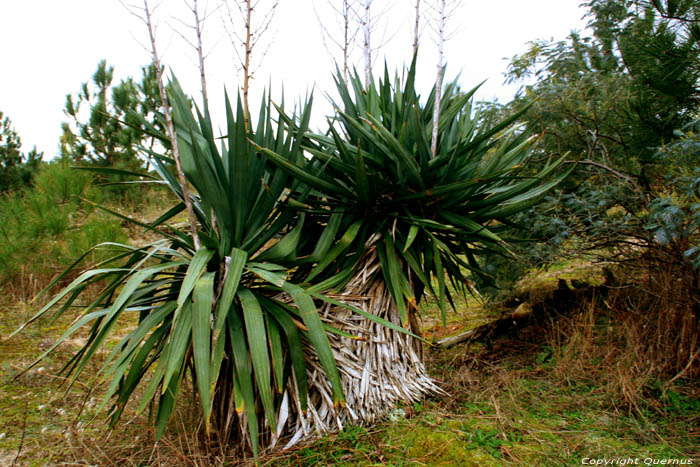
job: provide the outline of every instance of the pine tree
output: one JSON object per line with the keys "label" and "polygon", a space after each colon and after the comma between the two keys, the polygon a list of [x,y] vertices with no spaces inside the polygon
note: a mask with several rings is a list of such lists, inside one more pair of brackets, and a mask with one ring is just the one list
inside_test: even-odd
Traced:
{"label": "pine tree", "polygon": [[16,189],[29,184],[33,175],[39,167],[43,154],[39,152],[34,148],[26,155],[21,152],[21,139],[13,127],[9,118],[4,116],[0,111],[0,193],[12,189]]}
{"label": "pine tree", "polygon": [[132,78],[124,79],[117,85],[113,85],[114,69],[103,59],[99,64],[90,82],[83,83],[77,95],[67,94],[64,112],[70,121],[62,123],[63,131],[60,144],[62,157],[79,163],[104,167],[114,167],[133,170],[141,169],[145,163],[139,156],[141,146],[151,147],[153,142],[147,131],[145,121],[158,128],[160,124],[155,115],[163,106],[158,93],[155,70],[152,66],[143,68],[141,81],[137,82]]}

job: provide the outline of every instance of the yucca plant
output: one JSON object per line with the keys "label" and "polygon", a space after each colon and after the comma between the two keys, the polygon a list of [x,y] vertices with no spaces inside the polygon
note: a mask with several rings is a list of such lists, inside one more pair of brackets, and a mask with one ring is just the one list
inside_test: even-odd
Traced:
{"label": "yucca plant", "polygon": [[335,274],[341,270],[346,271],[360,260],[360,254],[341,254],[371,244],[378,249],[382,274],[406,325],[408,317],[408,303],[420,300],[427,292],[437,298],[443,311],[452,299],[445,280],[449,280],[456,291],[467,292],[469,274],[485,274],[475,259],[483,252],[510,254],[506,242],[497,235],[507,226],[512,215],[528,207],[567,175],[553,175],[564,159],[554,160],[535,171],[526,164],[534,141],[515,124],[521,113],[494,123],[472,107],[472,98],[478,87],[462,93],[456,81],[447,85],[441,98],[437,154],[433,156],[430,149],[434,88],[424,104],[414,88],[415,61],[401,80],[398,76],[392,81],[385,69],[384,79],[366,89],[357,75],[347,85],[338,74],[335,81],[341,98],[327,134],[308,134],[303,148],[312,158],[286,158],[267,148],[262,150],[274,163],[313,190],[303,201],[317,217],[317,225],[333,234],[344,231],[344,242],[336,248],[334,257],[325,257],[306,275],[305,280],[332,279],[323,285],[337,287],[345,283]]}
{"label": "yucca plant", "polygon": [[[273,445],[294,403],[303,412],[307,407],[307,370],[305,353],[311,348],[331,389],[331,405],[343,404],[344,398],[338,371],[327,337],[328,327],[321,321],[314,302],[307,290],[287,281],[288,267],[293,264],[305,217],[288,205],[302,202],[306,196],[298,181],[267,161],[256,147],[270,148],[279,158],[297,161],[302,158],[300,144],[308,126],[310,104],[294,121],[293,131],[272,119],[270,102],[263,99],[257,128],[247,128],[240,99],[235,112],[226,98],[227,124],[226,135],[217,141],[209,114],[192,114],[191,103],[174,80],[170,87],[170,97],[183,170],[195,193],[190,196],[199,225],[198,234],[203,246],[195,251],[192,233],[166,225],[185,208],[182,201],[150,224],[135,222],[163,238],[142,248],[113,244],[99,246],[117,250],[114,256],[82,274],[47,303],[30,322],[56,309],[55,315],[73,312],[80,296],[89,288],[101,287],[96,299],[82,308],[73,325],[38,360],[86,326],[89,330],[86,342],[62,370],[75,382],[95,355],[120,328],[120,322],[135,326],[114,345],[99,375],[108,385],[103,405],[111,404],[110,424],[114,426],[139,386],[143,394],[138,411],[151,407],[157,436],[161,436],[172,414],[188,371],[195,383],[207,433],[214,432],[220,444],[246,440],[257,457],[260,444]],[[182,200],[183,189],[171,172],[173,161],[165,155],[151,154],[160,182],[167,184]],[[295,401],[284,394],[293,386]],[[158,134],[164,145],[170,144],[165,135]],[[77,261],[66,273],[77,267]]]}
{"label": "yucca plant", "polygon": [[[314,257],[315,242],[300,243],[298,251],[305,251],[317,262],[295,271],[297,281],[313,282],[312,290],[338,293],[339,300],[418,332],[414,318],[419,301],[429,295],[437,299],[444,318],[448,303],[456,305],[448,284],[459,293],[468,293],[470,274],[485,275],[476,258],[487,251],[509,255],[507,243],[498,235],[513,213],[523,210],[562,179],[553,175],[563,159],[554,161],[535,172],[527,164],[533,141],[515,124],[518,114],[495,124],[472,108],[474,89],[463,94],[455,81],[445,87],[441,101],[436,155],[431,152],[432,113],[435,88],[423,104],[414,87],[415,60],[402,80],[397,76],[392,82],[386,70],[382,81],[365,89],[357,74],[347,85],[339,72],[335,78],[341,102],[326,134],[308,134],[303,147],[310,157],[291,159],[268,149],[263,150],[273,162],[302,183],[308,214],[305,228],[311,233],[304,238],[338,237],[333,249],[322,258]],[[352,334],[359,332],[363,339],[337,338],[332,344],[337,354],[355,356],[338,360],[351,413],[346,416],[369,422],[393,408],[398,400],[412,401],[435,389],[420,359],[420,344],[411,337],[348,315],[341,307],[323,314],[338,316],[333,325]],[[321,429],[327,421],[307,420]],[[319,412],[330,413],[317,406]]]}
{"label": "yucca plant", "polygon": [[[327,134],[309,133],[310,104],[289,118],[280,107],[274,122],[270,101],[263,99],[257,127],[248,129],[240,99],[235,112],[226,98],[227,134],[217,139],[208,113],[193,115],[191,103],[175,81],[169,90],[182,166],[189,184],[201,247],[196,249],[192,233],[166,224],[186,208],[182,201],[145,227],[163,238],[149,246],[103,245],[117,250],[114,256],[79,276],[38,312],[31,322],[55,309],[57,315],[69,313],[87,288],[101,287],[96,299],[85,305],[72,326],[40,359],[84,326],[89,328],[87,341],[63,369],[74,381],[122,322],[136,325],[112,349],[99,375],[109,384],[103,405],[111,404],[110,424],[115,424],[140,385],[144,388],[139,411],[151,406],[157,437],[163,433],[177,403],[183,380],[189,373],[196,385],[206,431],[215,433],[220,443],[248,442],[256,457],[261,446],[274,446],[279,436],[291,434],[290,444],[317,432],[340,428],[346,419],[369,424],[401,401],[414,401],[438,389],[423,367],[420,344],[407,329],[418,330],[413,319],[419,301],[429,294],[437,298],[444,315],[447,301],[455,304],[446,283],[465,293],[470,273],[480,273],[475,257],[485,251],[508,252],[497,231],[509,218],[559,181],[549,178],[559,161],[532,175],[525,166],[531,141],[511,126],[517,117],[486,128],[471,107],[471,92],[463,95],[455,84],[448,85],[442,99],[437,156],[430,154],[432,94],[423,106],[414,88],[415,62],[402,83],[397,77],[393,88],[387,74],[378,87],[363,88],[357,75],[350,88],[337,78],[342,105]],[[165,155],[150,153],[161,183],[165,183],[183,200],[183,188],[171,171],[173,161]],[[169,140],[151,128],[167,148]]]}

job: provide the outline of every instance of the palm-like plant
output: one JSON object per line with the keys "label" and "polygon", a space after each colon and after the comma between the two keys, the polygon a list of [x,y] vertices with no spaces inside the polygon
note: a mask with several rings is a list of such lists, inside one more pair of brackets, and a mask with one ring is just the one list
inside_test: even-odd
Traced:
{"label": "palm-like plant", "polygon": [[[81,275],[57,295],[29,321],[36,320],[59,305],[56,315],[68,312],[85,290],[99,283],[101,291],[70,328],[39,360],[83,327],[90,326],[87,341],[63,369],[75,381],[101,346],[114,334],[120,321],[137,324],[113,349],[99,375],[109,383],[103,405],[112,402],[110,423],[115,425],[138,386],[145,386],[139,412],[151,404],[158,437],[162,434],[177,402],[183,379],[189,369],[196,384],[207,433],[214,429],[221,443],[248,438],[257,457],[259,441],[272,445],[288,414],[290,401],[284,394],[293,386],[300,410],[307,410],[307,389],[306,348],[312,349],[332,390],[332,404],[342,404],[344,399],[338,372],[326,333],[312,298],[304,289],[286,280],[304,223],[304,214],[289,208],[289,193],[299,193],[300,202],[304,197],[298,181],[269,163],[255,146],[268,147],[283,159],[297,160],[301,155],[300,141],[308,123],[310,105],[302,112],[292,132],[272,121],[270,102],[263,100],[256,130],[247,129],[240,99],[235,114],[227,99],[227,135],[218,143],[208,114],[193,116],[190,102],[175,81],[169,91],[183,171],[197,194],[190,197],[198,220],[202,247],[196,251],[191,234],[165,224],[185,208],[182,201],[151,224],[139,224],[163,238],[141,249],[124,245],[102,245],[119,250],[113,257]],[[182,200],[182,187],[169,168],[174,161],[164,155],[153,154],[153,162],[162,182],[168,185]],[[166,146],[170,143],[163,134],[158,135]],[[280,300],[281,293],[292,299]]]}
{"label": "palm-like plant", "polygon": [[344,233],[344,241],[335,248],[335,257],[325,257],[304,277],[308,281],[328,280],[324,285],[336,287],[345,283],[335,273],[352,269],[360,259],[354,248],[376,247],[384,279],[405,324],[408,318],[408,303],[420,300],[428,292],[438,298],[444,314],[446,301],[453,301],[445,281],[450,281],[456,291],[467,292],[469,274],[485,274],[475,259],[483,252],[509,253],[506,242],[497,235],[509,222],[510,216],[526,208],[559,182],[567,174],[554,176],[563,158],[545,165],[533,173],[527,163],[533,141],[514,124],[520,113],[495,124],[472,109],[472,97],[477,88],[462,94],[456,82],[447,85],[441,98],[437,154],[433,157],[430,147],[434,88],[424,105],[414,87],[415,61],[402,83],[398,77],[392,82],[387,72],[378,85],[364,89],[358,76],[350,80],[351,88],[338,76],[335,81],[342,101],[326,135],[309,134],[303,147],[313,157],[292,159],[277,154],[271,149],[262,149],[274,163],[313,190],[303,201],[317,217],[317,228]]}
{"label": "palm-like plant", "polygon": [[[310,238],[338,237],[333,249],[311,266],[295,270],[297,280],[315,283],[310,290],[340,293],[338,298],[394,323],[418,331],[414,317],[418,302],[428,294],[437,299],[444,318],[448,302],[455,306],[448,283],[460,294],[469,291],[469,274],[484,274],[475,258],[485,252],[509,254],[506,242],[498,236],[512,214],[524,209],[563,178],[552,176],[563,159],[553,161],[533,174],[527,164],[532,142],[514,123],[519,115],[495,123],[474,111],[471,102],[475,89],[463,94],[455,82],[446,86],[441,100],[437,155],[431,152],[432,113],[435,88],[423,105],[414,87],[415,61],[401,81],[397,76],[392,84],[387,72],[379,84],[364,88],[357,74],[347,86],[338,72],[336,81],[341,100],[327,134],[309,134],[303,147],[311,157],[291,159],[264,148],[270,160],[301,182],[308,213],[306,229],[317,233]],[[391,409],[398,400],[415,400],[436,388],[426,373],[420,357],[420,345],[412,337],[355,318],[348,321],[345,310],[338,308],[334,326],[364,336],[362,340],[340,337],[331,342],[337,355],[349,354],[355,357],[338,361],[350,410],[348,419],[358,414],[365,423]],[[313,258],[313,243],[298,245]]]}

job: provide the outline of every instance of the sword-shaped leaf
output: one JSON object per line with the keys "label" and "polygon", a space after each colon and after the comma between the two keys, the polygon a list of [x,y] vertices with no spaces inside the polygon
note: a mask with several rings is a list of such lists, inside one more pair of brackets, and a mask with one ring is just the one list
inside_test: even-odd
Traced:
{"label": "sword-shaped leaf", "polygon": [[203,412],[206,432],[208,436],[211,430],[210,421],[210,387],[212,383],[210,379],[210,360],[211,342],[210,327],[214,294],[214,273],[209,272],[202,275],[196,282],[193,294],[192,316],[192,337],[195,373],[200,400]]}
{"label": "sword-shaped leaf", "polygon": [[334,404],[340,404],[344,405],[344,397],[339,373],[337,368],[335,359],[332,351],[324,328],[317,310],[310,295],[299,286],[289,283],[285,283],[282,288],[290,295],[297,306],[300,315],[304,323],[308,329],[308,337],[317,353],[324,370],[332,385]]}
{"label": "sword-shaped leaf", "polygon": [[245,288],[239,288],[237,294],[241,302],[247,339],[259,394],[261,399],[267,420],[272,430],[276,430],[276,420],[273,402],[271,379],[270,357],[267,344],[268,340],[262,309],[254,293]]}

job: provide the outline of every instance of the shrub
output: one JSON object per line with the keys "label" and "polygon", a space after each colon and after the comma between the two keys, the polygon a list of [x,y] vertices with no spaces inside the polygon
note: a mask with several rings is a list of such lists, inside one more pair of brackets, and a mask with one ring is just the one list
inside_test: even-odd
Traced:
{"label": "shrub", "polygon": [[[5,194],[0,200],[0,216],[3,220],[0,226],[0,278],[6,293],[25,299],[33,295],[32,291],[22,289],[22,284],[28,284],[27,277],[31,275],[33,287],[43,288],[55,273],[72,263],[89,247],[98,243],[126,240],[126,236],[118,221],[102,213],[94,212],[91,204],[84,201],[96,202],[102,198],[101,193],[91,185],[92,177],[86,172],[72,169],[63,163],[52,163],[41,167],[35,179],[35,186],[19,192]],[[97,250],[88,255],[87,261],[97,261],[104,257],[104,253]]]}

